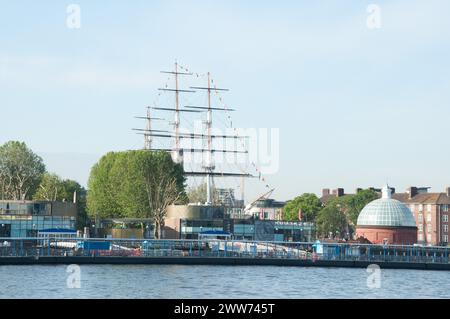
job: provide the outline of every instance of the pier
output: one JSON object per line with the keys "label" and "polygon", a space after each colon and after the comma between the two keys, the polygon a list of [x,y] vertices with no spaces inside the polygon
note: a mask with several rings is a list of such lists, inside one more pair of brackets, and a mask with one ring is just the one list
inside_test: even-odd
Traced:
{"label": "pier", "polygon": [[381,268],[392,269],[411,269],[450,270],[449,255],[450,247],[434,247],[391,245],[346,244],[330,243],[274,242],[206,239],[202,240],[140,240],[118,239],[73,239],[0,238],[0,265],[61,264],[172,264],[195,265],[262,265],[320,267],[344,267],[365,268],[372,264],[378,264]]}

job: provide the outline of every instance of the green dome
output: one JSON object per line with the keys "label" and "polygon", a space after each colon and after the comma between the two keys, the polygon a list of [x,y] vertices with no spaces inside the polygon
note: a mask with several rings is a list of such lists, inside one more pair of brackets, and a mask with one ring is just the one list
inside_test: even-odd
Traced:
{"label": "green dome", "polygon": [[371,202],[365,206],[359,215],[357,222],[357,226],[383,226],[406,227],[416,227],[416,223],[412,213],[406,205],[399,201],[391,198],[390,188],[387,186],[383,188],[383,198]]}

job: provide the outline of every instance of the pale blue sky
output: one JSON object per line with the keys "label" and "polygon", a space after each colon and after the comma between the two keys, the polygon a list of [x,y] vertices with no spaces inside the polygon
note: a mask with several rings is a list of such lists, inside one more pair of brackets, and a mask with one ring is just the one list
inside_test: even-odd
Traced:
{"label": "pale blue sky", "polygon": [[[450,120],[450,18],[450,2],[446,1],[295,1],[102,1],[1,1],[0,11],[0,143],[10,140],[22,140],[43,157],[49,169],[64,177],[76,179],[85,185],[92,165],[107,151],[140,148],[143,140],[129,129],[140,125],[132,116],[142,114],[145,106],[152,102],[165,79],[158,71],[171,67],[175,59],[199,72],[210,71],[221,85],[232,90],[226,96],[227,103],[240,109],[233,117],[236,127],[280,128],[281,146],[279,173],[266,177],[277,190],[274,196],[285,200],[303,192],[319,193],[322,187],[343,187],[352,192],[357,187],[380,186],[387,181],[402,191],[409,185],[430,186],[437,192],[450,185],[448,131]],[[74,2],[81,6],[81,29],[75,30],[66,28],[66,6]],[[366,27],[367,7],[372,2],[381,7],[381,29],[371,30]],[[265,189],[248,186],[248,196],[253,197]]]}

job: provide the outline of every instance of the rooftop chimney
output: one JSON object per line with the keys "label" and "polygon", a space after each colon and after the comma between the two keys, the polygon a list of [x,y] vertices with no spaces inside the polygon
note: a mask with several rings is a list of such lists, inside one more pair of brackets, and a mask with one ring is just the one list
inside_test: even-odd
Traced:
{"label": "rooftop chimney", "polygon": [[356,194],[358,194],[361,190],[362,192],[362,188],[356,188],[355,193]]}
{"label": "rooftop chimney", "polygon": [[337,197],[345,196],[344,195],[344,189],[342,188],[338,188],[337,191]]}
{"label": "rooftop chimney", "polygon": [[447,187],[446,189],[446,193],[449,198],[450,196],[450,187]]}
{"label": "rooftop chimney", "polygon": [[409,194],[409,199],[411,199],[415,196],[417,195],[417,187],[414,187],[412,186],[407,189],[407,193]]}
{"label": "rooftop chimney", "polygon": [[325,188],[323,189],[322,190],[322,197],[324,197],[330,195],[330,190],[329,188]]}

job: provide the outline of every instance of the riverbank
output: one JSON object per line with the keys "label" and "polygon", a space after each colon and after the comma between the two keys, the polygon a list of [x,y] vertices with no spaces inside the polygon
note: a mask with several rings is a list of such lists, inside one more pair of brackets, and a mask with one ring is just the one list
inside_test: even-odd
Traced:
{"label": "riverbank", "polygon": [[41,265],[76,264],[83,265],[87,264],[102,265],[185,265],[209,265],[232,266],[270,266],[311,267],[366,268],[370,265],[376,264],[383,269],[403,269],[426,270],[450,270],[450,263],[402,262],[385,261],[337,260],[321,260],[299,259],[265,258],[237,258],[229,257],[225,258],[215,257],[122,257],[118,256],[98,257],[87,257],[75,256],[69,257],[53,256],[33,257],[0,257],[0,265]]}

